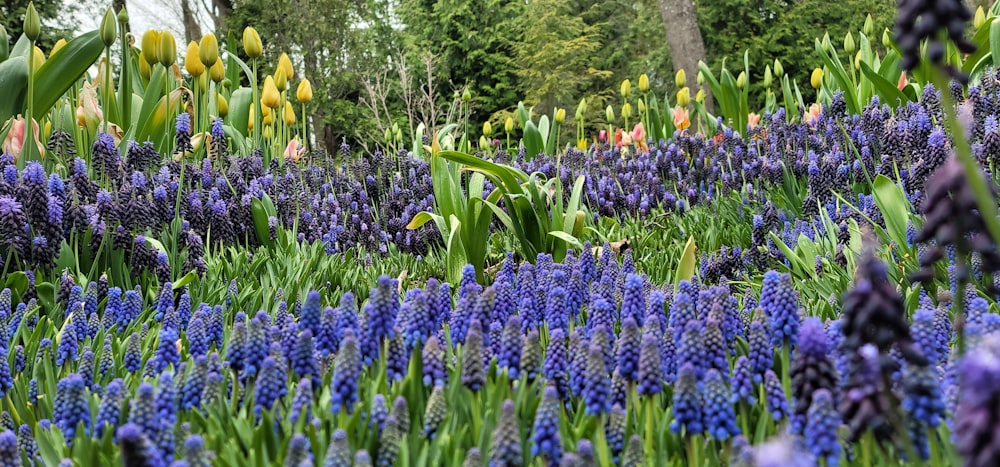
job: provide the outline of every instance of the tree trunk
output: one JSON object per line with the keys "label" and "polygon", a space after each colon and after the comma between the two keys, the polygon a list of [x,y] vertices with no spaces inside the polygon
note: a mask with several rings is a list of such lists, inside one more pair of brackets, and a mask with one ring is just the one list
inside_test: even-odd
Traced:
{"label": "tree trunk", "polygon": [[[692,0],[659,0],[660,12],[666,34],[666,38],[675,73],[683,69],[690,83],[697,75],[699,61],[705,60],[705,49],[703,40],[698,26],[695,6]],[[706,108],[712,112],[712,103],[706,89]]]}
{"label": "tree trunk", "polygon": [[[113,0],[113,10],[117,15],[122,9],[126,9],[126,0]],[[130,32],[131,30],[130,25],[130,21],[125,23],[124,27],[126,32]]]}
{"label": "tree trunk", "polygon": [[199,41],[202,36],[202,30],[197,18],[195,9],[192,6],[190,0],[181,0],[181,5],[183,21],[185,32],[185,44],[192,41]]}

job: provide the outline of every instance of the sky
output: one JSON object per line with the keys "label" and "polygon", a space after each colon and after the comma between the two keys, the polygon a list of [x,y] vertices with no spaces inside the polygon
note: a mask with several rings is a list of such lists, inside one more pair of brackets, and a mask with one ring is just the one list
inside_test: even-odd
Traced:
{"label": "sky", "polygon": [[[180,15],[180,9],[178,0],[129,0],[127,4],[127,10],[129,14],[131,30],[137,42],[141,40],[142,34],[151,29],[171,31],[178,40],[178,49],[185,45],[181,43],[184,36],[183,24]],[[91,10],[79,19],[81,32],[98,29],[103,14]],[[203,26],[210,23],[206,17],[202,22]],[[199,0],[192,2],[198,4]]]}

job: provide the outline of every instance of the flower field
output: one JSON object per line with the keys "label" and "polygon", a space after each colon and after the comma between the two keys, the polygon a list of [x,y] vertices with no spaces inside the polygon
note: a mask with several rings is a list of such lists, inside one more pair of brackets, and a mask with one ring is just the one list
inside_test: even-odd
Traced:
{"label": "flower field", "polygon": [[1000,158],[1000,5],[970,13],[959,1],[901,1],[894,30],[878,36],[870,19],[837,50],[828,35],[815,41],[817,62],[806,96],[777,60],[752,74],[748,54],[736,74],[701,63],[695,81],[677,72],[675,94],[657,96],[647,74],[623,81],[598,122],[582,98],[573,116],[556,106],[549,115],[521,102],[499,125],[469,121],[471,98],[455,93],[456,116],[436,125],[387,128],[382,141],[324,150],[308,121],[315,95],[293,52],[269,61],[260,34],[251,27],[221,39],[210,33],[183,48],[168,31],[128,32],[128,12],[108,10],[99,28],[41,50],[39,13],[29,4],[20,37],[0,40],[0,81],[10,93],[0,103],[0,356],[0,466],[561,466],[685,466],[996,465],[1000,447],[1000,221],[996,188]]}

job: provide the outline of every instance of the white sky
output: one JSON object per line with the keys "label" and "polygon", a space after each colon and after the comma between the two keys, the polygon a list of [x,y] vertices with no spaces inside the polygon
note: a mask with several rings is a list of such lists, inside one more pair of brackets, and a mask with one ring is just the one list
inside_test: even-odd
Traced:
{"label": "white sky", "polygon": [[[141,40],[142,34],[150,29],[165,30],[171,31],[178,41],[178,49],[182,50],[187,44],[183,43],[184,31],[179,0],[127,0],[127,10],[129,14],[131,30],[137,42]],[[99,3],[100,8],[87,9],[88,13],[79,19],[81,32],[93,30],[98,28],[105,8],[109,7],[111,2]],[[212,29],[206,25],[211,24],[206,15],[202,15],[203,32],[208,32]],[[202,0],[192,0],[191,2],[194,7],[200,6]]]}

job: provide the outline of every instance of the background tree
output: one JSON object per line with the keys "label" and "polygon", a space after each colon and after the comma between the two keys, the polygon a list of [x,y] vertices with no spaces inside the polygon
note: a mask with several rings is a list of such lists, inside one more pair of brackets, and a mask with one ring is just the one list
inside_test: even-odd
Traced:
{"label": "background tree", "polygon": [[[70,39],[79,27],[79,23],[76,19],[86,4],[65,0],[34,0],[34,6],[38,13],[42,23],[41,35],[36,45],[46,52],[61,38]],[[30,0],[0,0],[0,16],[6,29],[11,47],[22,34],[24,17],[29,1]],[[104,11],[91,9],[90,11]]]}

